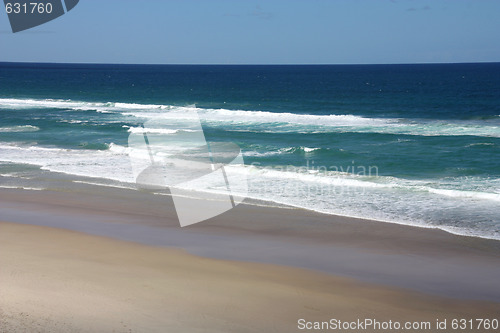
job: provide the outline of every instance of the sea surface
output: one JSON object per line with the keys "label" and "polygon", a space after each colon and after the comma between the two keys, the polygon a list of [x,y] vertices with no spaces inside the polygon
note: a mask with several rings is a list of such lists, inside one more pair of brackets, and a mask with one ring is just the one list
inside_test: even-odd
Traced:
{"label": "sea surface", "polygon": [[[46,180],[51,174],[60,174],[88,177],[89,182],[110,186],[137,188],[131,162],[135,147],[129,147],[129,135],[140,132],[145,124],[173,122],[195,113],[199,118],[206,138],[209,142],[234,142],[242,149],[244,164],[233,166],[249,180],[247,197],[277,204],[295,206],[319,212],[442,229],[462,235],[500,239],[500,63],[468,64],[287,66],[96,65],[0,63],[0,187],[37,190],[52,189]],[[170,128],[160,134],[167,136],[176,132]]]}

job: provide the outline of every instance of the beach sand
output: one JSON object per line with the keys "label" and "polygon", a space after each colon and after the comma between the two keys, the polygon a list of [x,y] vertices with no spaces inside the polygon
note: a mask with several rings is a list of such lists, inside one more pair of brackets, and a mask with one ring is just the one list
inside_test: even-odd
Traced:
{"label": "beach sand", "polygon": [[297,321],[301,318],[311,321],[323,321],[336,318],[346,321],[361,318],[375,318],[379,320],[418,321],[467,317],[492,318],[498,314],[498,305],[493,303],[465,301],[460,302],[394,289],[379,287],[351,280],[294,268],[208,259],[187,254],[182,251],[152,247],[73,232],[43,227],[0,223],[0,304],[2,332],[290,332],[297,331]]}
{"label": "beach sand", "polygon": [[137,191],[97,188],[88,189],[76,187],[73,192],[0,190],[0,220],[9,221],[0,223],[0,332],[299,332],[297,320],[315,321],[372,319],[382,322],[431,322],[432,331],[436,331],[436,320],[446,320],[449,329],[452,319],[497,318],[500,314],[500,242],[452,235],[442,231],[330,216],[299,210],[242,205],[230,212],[195,226],[181,229],[177,226],[171,205],[162,198]]}

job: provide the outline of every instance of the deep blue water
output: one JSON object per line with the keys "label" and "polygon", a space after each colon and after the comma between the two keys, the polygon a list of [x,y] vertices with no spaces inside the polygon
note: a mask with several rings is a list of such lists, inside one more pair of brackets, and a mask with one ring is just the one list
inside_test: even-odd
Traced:
{"label": "deep blue water", "polygon": [[11,186],[16,176],[27,176],[20,163],[36,165],[44,170],[112,179],[123,182],[134,182],[130,175],[128,139],[130,132],[147,122],[176,118],[197,111],[208,141],[233,141],[243,149],[247,171],[251,169],[250,196],[324,212],[426,226],[436,226],[453,232],[499,238],[500,232],[500,64],[359,65],[305,66],[183,66],[121,65],[4,64],[0,64],[0,157],[5,183]]}

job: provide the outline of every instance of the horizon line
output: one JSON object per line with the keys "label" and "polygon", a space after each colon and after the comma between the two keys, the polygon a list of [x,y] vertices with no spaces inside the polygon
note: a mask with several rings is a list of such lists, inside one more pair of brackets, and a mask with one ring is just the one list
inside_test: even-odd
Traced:
{"label": "horizon line", "polygon": [[0,61],[0,64],[30,64],[53,65],[109,65],[138,66],[142,65],[149,66],[354,66],[387,65],[424,65],[469,64],[489,64],[500,63],[500,59],[499,61],[488,61],[466,62],[418,62],[412,63],[408,62],[394,63],[270,63],[266,64],[258,63],[123,63],[91,62],[46,62],[24,61]]}

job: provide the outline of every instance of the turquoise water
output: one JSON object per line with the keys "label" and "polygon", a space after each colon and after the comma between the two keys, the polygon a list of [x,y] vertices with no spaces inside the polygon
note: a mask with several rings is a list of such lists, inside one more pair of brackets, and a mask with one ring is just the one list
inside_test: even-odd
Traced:
{"label": "turquoise water", "polygon": [[500,239],[500,64],[317,66],[168,66],[86,65],[0,64],[0,186],[37,189],[35,177],[43,172],[56,172],[96,178],[95,182],[134,187],[135,180],[131,171],[130,156],[133,152],[128,143],[129,134],[149,121],[182,118],[186,113],[198,112],[207,140],[234,142],[240,146],[246,160],[240,171],[248,177],[249,197],[329,213],[444,229],[456,233]]}

